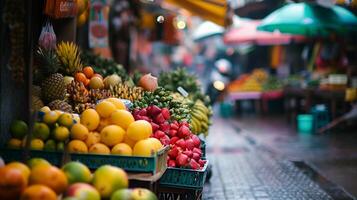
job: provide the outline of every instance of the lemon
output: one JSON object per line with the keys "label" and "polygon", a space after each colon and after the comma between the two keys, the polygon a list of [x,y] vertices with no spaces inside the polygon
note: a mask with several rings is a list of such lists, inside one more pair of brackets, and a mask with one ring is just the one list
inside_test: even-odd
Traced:
{"label": "lemon", "polygon": [[110,149],[105,145],[101,143],[97,143],[93,145],[89,148],[89,152],[91,153],[98,154],[110,154]]}
{"label": "lemon", "polygon": [[135,145],[136,143],[136,141],[131,139],[126,135],[128,134],[125,134],[124,139],[124,143],[128,144],[132,149]]}
{"label": "lemon", "polygon": [[86,109],[81,115],[80,119],[81,123],[87,127],[89,131],[91,131],[95,130],[98,126],[100,121],[100,117],[96,110],[92,109]]}
{"label": "lemon", "polygon": [[112,148],[111,153],[113,154],[126,156],[130,156],[132,155],[132,151],[131,147],[127,144],[123,143],[120,143],[116,145]]}
{"label": "lemon", "polygon": [[89,148],[93,145],[100,142],[100,134],[97,132],[90,132],[87,138],[84,142],[85,142],[88,148]]}
{"label": "lemon", "polygon": [[21,148],[22,142],[20,139],[14,138],[12,138],[8,141],[7,146],[10,148]]}
{"label": "lemon", "polygon": [[85,140],[88,138],[89,132],[86,126],[85,126],[81,124],[77,123],[78,124],[74,124],[71,129],[71,134],[70,134],[72,139],[76,139],[84,141]]}
{"label": "lemon", "polygon": [[102,101],[96,105],[95,109],[98,113],[100,116],[101,117],[106,118],[110,116],[116,109],[115,105],[112,103],[108,101]]}
{"label": "lemon", "polygon": [[110,118],[101,118],[101,119],[97,128],[96,131],[100,132],[102,129],[111,124],[110,122]]}
{"label": "lemon", "polygon": [[125,105],[120,99],[116,98],[108,98],[104,100],[107,101],[108,101],[115,105],[116,109],[122,110],[126,110],[126,106]]}
{"label": "lemon", "polygon": [[36,138],[43,140],[49,139],[48,138],[50,135],[50,130],[47,124],[38,122],[35,122],[33,129],[33,137]]}
{"label": "lemon", "polygon": [[67,127],[61,126],[56,127],[53,131],[53,137],[58,141],[64,141],[68,139],[70,134],[70,133]]}
{"label": "lemon", "polygon": [[152,127],[150,123],[144,120],[139,120],[130,124],[128,128],[127,129],[127,134],[129,138],[136,141],[146,139],[152,134]]}
{"label": "lemon", "polygon": [[40,139],[33,139],[31,140],[30,149],[35,150],[43,150],[44,146],[44,142]]}
{"label": "lemon", "polygon": [[150,138],[146,139],[149,140],[153,145],[153,146],[155,149],[157,151],[161,149],[163,145],[161,144],[160,140],[159,140],[155,138]]}
{"label": "lemon", "polygon": [[141,140],[136,143],[133,149],[133,155],[136,156],[143,156],[148,157],[157,152],[151,141],[150,141],[147,139],[143,140]]}
{"label": "lemon", "polygon": [[102,130],[100,134],[101,138],[101,142],[105,144],[110,147],[111,147],[123,141],[125,133],[125,130],[120,127],[121,126],[113,125],[109,125]]}
{"label": "lemon", "polygon": [[69,142],[67,147],[69,152],[72,153],[87,153],[88,151],[88,149],[86,145],[83,141],[77,140],[73,140]]}
{"label": "lemon", "polygon": [[43,122],[44,122],[49,125],[54,124],[57,120],[59,116],[59,114],[55,111],[51,111],[46,113],[45,113],[43,117]]}
{"label": "lemon", "polygon": [[73,125],[74,121],[72,115],[69,113],[64,113],[60,115],[58,119],[58,124],[66,127],[71,127]]}
{"label": "lemon", "polygon": [[112,113],[110,117],[110,121],[111,123],[119,126],[126,130],[129,126],[129,125],[135,121],[134,117],[133,116],[129,111],[123,110],[116,110],[116,111]]}

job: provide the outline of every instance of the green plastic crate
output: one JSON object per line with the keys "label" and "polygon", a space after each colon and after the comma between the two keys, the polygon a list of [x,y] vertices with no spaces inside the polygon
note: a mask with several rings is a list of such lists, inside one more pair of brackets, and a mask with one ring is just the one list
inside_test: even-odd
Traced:
{"label": "green plastic crate", "polygon": [[166,146],[166,147],[162,149],[154,156],[149,157],[127,156],[111,155],[89,154],[72,153],[70,159],[74,161],[79,161],[86,165],[91,169],[96,169],[103,165],[111,165],[119,167],[129,172],[144,173],[150,173],[155,174],[167,168],[167,154],[170,146]]}
{"label": "green plastic crate", "polygon": [[169,167],[165,172],[159,181],[160,188],[161,187],[171,187],[175,188],[192,189],[202,189],[204,185],[207,173],[208,159],[205,165],[202,170],[196,170],[180,168],[173,168]]}
{"label": "green plastic crate", "polygon": [[[33,158],[37,157],[46,159],[49,162],[53,165],[57,166],[61,166],[63,158],[63,152],[52,151],[32,150],[30,151],[29,152],[29,158]],[[0,155],[4,160],[6,163],[14,161],[23,161],[25,158],[25,150],[23,149],[17,149],[1,148],[0,151]]]}

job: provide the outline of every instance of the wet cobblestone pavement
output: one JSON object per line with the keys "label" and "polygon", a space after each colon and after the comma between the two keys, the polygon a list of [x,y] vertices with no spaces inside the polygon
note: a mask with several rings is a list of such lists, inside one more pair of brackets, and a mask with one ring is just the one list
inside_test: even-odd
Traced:
{"label": "wet cobblestone pavement", "polygon": [[261,146],[255,144],[255,141],[243,134],[238,133],[234,126],[229,126],[229,123],[223,119],[215,118],[214,123],[207,141],[207,146],[208,158],[212,164],[212,177],[209,182],[205,185],[203,193],[203,199],[208,200],[218,199],[219,200],[302,200],[307,199],[311,200],[348,199],[354,199],[341,188],[329,182],[314,171],[301,170],[302,165],[298,166],[295,163],[273,153]]}

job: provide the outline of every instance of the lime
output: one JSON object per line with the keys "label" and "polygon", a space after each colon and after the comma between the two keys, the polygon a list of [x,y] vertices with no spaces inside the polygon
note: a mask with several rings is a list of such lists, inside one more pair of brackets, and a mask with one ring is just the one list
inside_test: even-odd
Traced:
{"label": "lime", "polygon": [[54,139],[56,139],[58,141],[64,141],[68,139],[70,134],[70,133],[67,127],[61,126],[56,127],[53,131],[53,135]]}
{"label": "lime", "polygon": [[64,145],[65,147],[64,142],[58,142],[57,145],[56,149],[57,147],[57,151],[64,151]]}
{"label": "lime", "polygon": [[50,135],[50,130],[46,123],[35,122],[33,129],[33,137],[36,138],[43,140],[49,139],[48,138]]}
{"label": "lime", "polygon": [[44,148],[44,150],[53,151],[57,150],[56,149],[56,144],[55,140],[51,139],[47,141],[46,142]]}
{"label": "lime", "polygon": [[46,160],[42,158],[32,158],[26,162],[28,163],[27,164],[29,167],[31,169],[37,166],[41,165],[45,165],[50,166],[51,164]]}
{"label": "lime", "polygon": [[13,137],[13,138],[22,139],[23,139],[25,135],[26,135],[28,131],[28,127],[26,123],[24,121],[20,120],[16,120],[12,122],[10,127],[10,131]]}

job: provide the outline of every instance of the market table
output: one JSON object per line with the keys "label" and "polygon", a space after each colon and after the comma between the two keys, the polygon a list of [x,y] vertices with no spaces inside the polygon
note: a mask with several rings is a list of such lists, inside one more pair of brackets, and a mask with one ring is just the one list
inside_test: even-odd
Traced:
{"label": "market table", "polygon": [[253,92],[247,91],[249,92],[229,92],[227,98],[228,100],[233,102],[238,101],[246,100],[250,100],[254,101],[254,103],[256,111],[260,111],[261,109],[260,110],[261,104],[260,106],[260,101],[262,94],[262,92],[257,92],[251,91]]}

